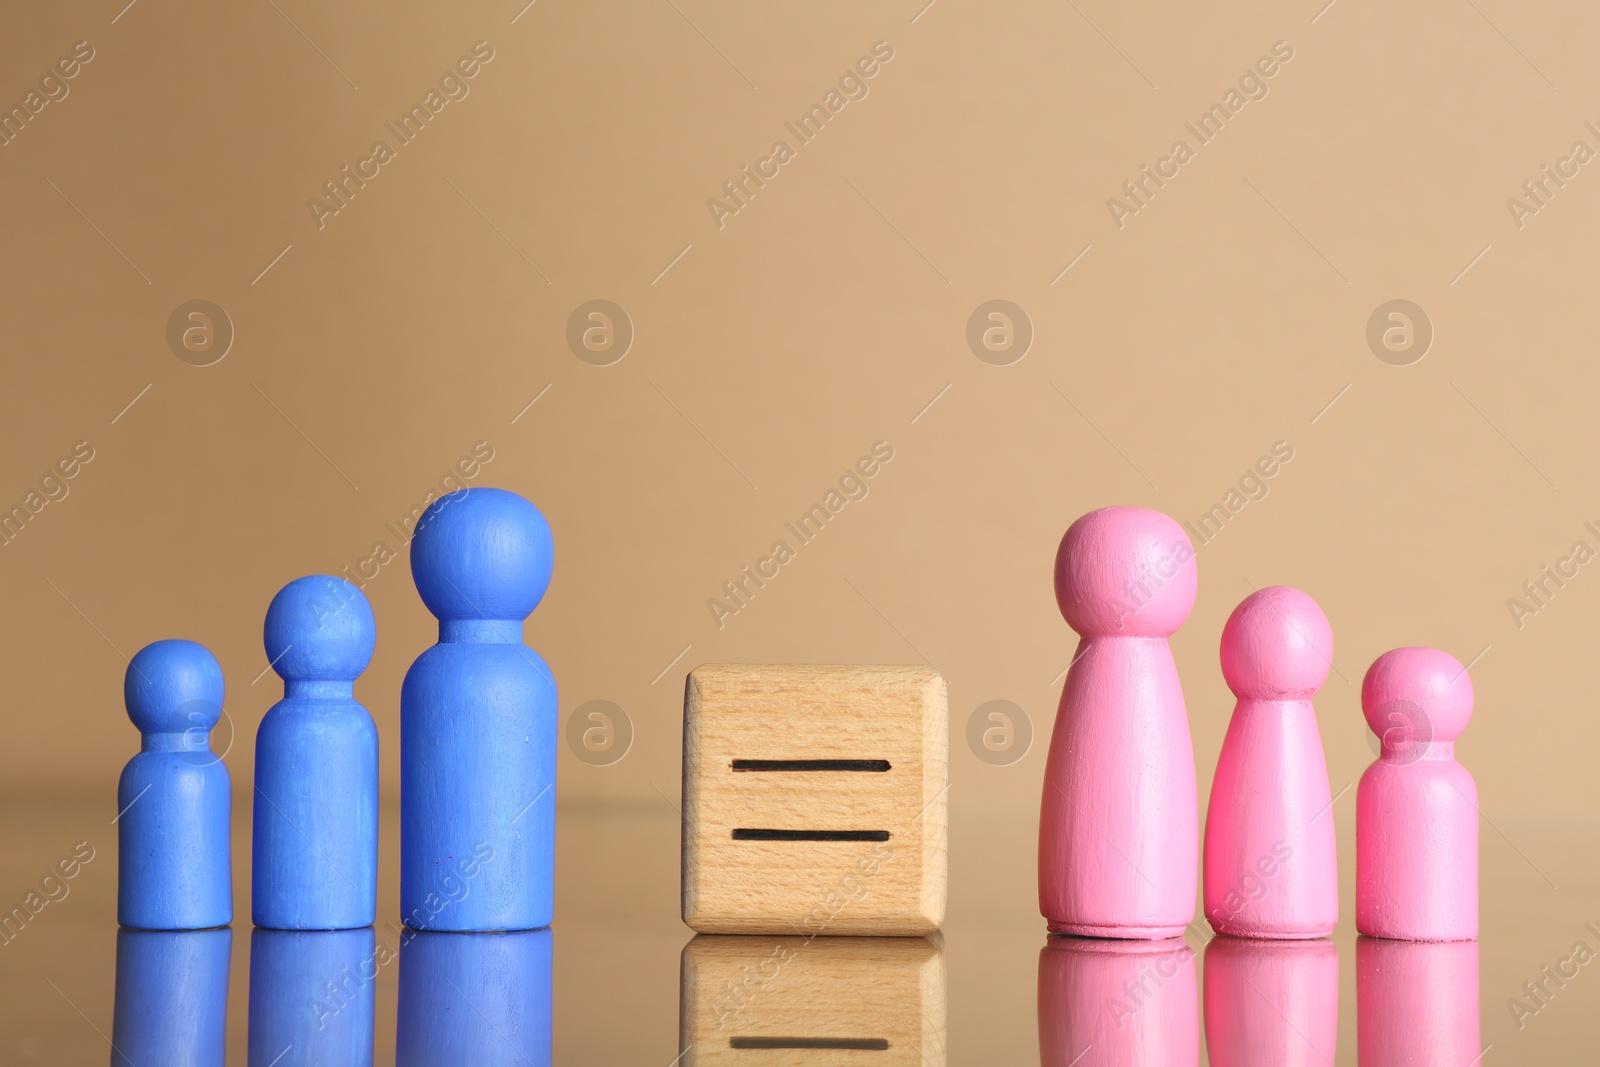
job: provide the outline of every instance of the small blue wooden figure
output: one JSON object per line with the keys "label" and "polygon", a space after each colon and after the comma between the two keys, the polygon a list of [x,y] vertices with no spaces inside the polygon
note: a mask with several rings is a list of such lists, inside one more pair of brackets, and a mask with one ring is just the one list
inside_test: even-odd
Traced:
{"label": "small blue wooden figure", "polygon": [[410,668],[401,690],[401,920],[412,929],[459,931],[527,930],[546,926],[552,921],[558,691],[545,661],[522,643],[523,621],[543,598],[553,570],[550,527],[536,507],[516,493],[494,488],[468,488],[446,495],[429,506],[418,523],[410,554],[414,581],[426,606],[439,620],[439,643],[426,650]]}
{"label": "small blue wooden figure", "polygon": [[548,1067],[552,1062],[552,932],[545,929],[501,934],[409,933],[401,940],[400,955],[396,1067],[437,1067],[442,1064]]}
{"label": "small blue wooden figure", "polygon": [[372,1067],[374,1058],[375,987],[380,969],[394,960],[394,950],[376,945],[373,928],[324,931],[253,930],[250,947],[248,1067]]}
{"label": "small blue wooden figure", "polygon": [[160,640],[145,647],[130,660],[123,694],[128,715],[142,735],[142,750],[129,761],[121,775],[118,790],[119,871],[118,920],[123,927],[151,930],[193,930],[228,925],[232,919],[231,845],[231,779],[226,767],[211,749],[209,733],[222,714],[224,679],[216,658],[200,644],[184,640]]}
{"label": "small blue wooden figure", "polygon": [[371,714],[353,698],[353,682],[369,664],[375,646],[375,622],[366,597],[352,584],[339,577],[315,575],[289,582],[271,601],[264,625],[265,654],[285,684],[285,698],[268,710],[258,729],[255,759],[252,907],[254,924],[264,928],[320,930],[352,929],[372,925],[376,915],[378,804],[378,736]]}
{"label": "small blue wooden figure", "polygon": [[150,1067],[157,1064],[190,1067],[223,1067],[226,1057],[226,1020],[232,939],[232,928],[177,932],[123,929],[117,933],[111,1065],[115,1067]]}

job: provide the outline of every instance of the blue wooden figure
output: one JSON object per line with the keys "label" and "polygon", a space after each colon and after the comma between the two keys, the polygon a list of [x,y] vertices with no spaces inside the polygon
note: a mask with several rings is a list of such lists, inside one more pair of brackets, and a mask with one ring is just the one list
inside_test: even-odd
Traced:
{"label": "blue wooden figure", "polygon": [[217,659],[200,644],[184,640],[163,640],[148,645],[132,658],[125,676],[124,699],[129,716],[142,735],[142,749],[123,769],[118,788],[119,873],[118,922],[125,927],[151,930],[192,930],[228,925],[232,919],[231,845],[231,779],[226,767],[210,748],[209,732],[221,717],[225,683]]}
{"label": "blue wooden figure", "polygon": [[516,493],[493,488],[468,488],[440,497],[422,515],[410,548],[413,578],[424,603],[439,620],[439,643],[426,650],[410,668],[401,690],[401,920],[412,929],[463,931],[521,930],[545,927],[552,921],[558,692],[550,669],[522,640],[523,622],[545,594],[552,572],[552,533],[538,509]]}
{"label": "blue wooden figure", "polygon": [[232,939],[232,928],[177,932],[122,929],[117,933],[111,1067],[150,1067],[155,1064],[188,1067],[223,1067],[226,1057],[226,1020]]}
{"label": "blue wooden figure", "polygon": [[495,934],[409,933],[402,939],[400,954],[396,1067],[437,1067],[442,1064],[518,1067],[548,1067],[552,1062],[552,981],[553,941],[550,929]]}
{"label": "blue wooden figure", "polygon": [[375,990],[379,970],[394,959],[394,950],[376,945],[374,929],[320,931],[254,930],[251,935],[249,992],[248,1067],[373,1067]]}
{"label": "blue wooden figure", "polygon": [[265,654],[285,684],[285,697],[265,714],[258,731],[255,761],[252,912],[255,925],[275,929],[336,930],[369,926],[375,921],[378,817],[378,736],[372,717],[353,697],[353,681],[369,664],[375,645],[375,623],[366,597],[352,584],[338,577],[318,575],[293,580],[275,596],[265,617]]}

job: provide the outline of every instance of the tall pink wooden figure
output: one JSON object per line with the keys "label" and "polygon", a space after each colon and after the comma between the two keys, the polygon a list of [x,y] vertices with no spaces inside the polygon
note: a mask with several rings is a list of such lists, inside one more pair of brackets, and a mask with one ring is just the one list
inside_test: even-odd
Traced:
{"label": "tall pink wooden figure", "polygon": [[1091,937],[1156,939],[1178,936],[1193,918],[1198,867],[1197,789],[1187,712],[1168,638],[1188,617],[1196,596],[1196,565],[1192,546],[1180,526],[1165,514],[1141,508],[1111,507],[1085,514],[1066,531],[1057,554],[1054,582],[1059,609],[1082,638],[1067,675],[1052,736],[1042,797],[1038,869],[1041,910],[1051,931]]}
{"label": "tall pink wooden figure", "polygon": [[1339,988],[1339,952],[1331,940],[1268,940],[1216,937],[1207,944],[1204,957],[1204,1021],[1210,1067],[1328,1067],[1336,1062]]}
{"label": "tall pink wooden figure", "polygon": [[1356,940],[1358,1061],[1361,1067],[1412,1067],[1417,1064],[1480,1064],[1485,1058],[1480,1041],[1479,945],[1474,941],[1439,943],[1404,942],[1363,937]]}
{"label": "tall pink wooden figure", "polygon": [[1204,848],[1204,910],[1216,933],[1269,940],[1328,937],[1339,919],[1336,842],[1326,766],[1312,699],[1327,678],[1333,655],[1331,628],[1323,612],[1307,594],[1287,586],[1273,586],[1254,592],[1235,609],[1224,627],[1221,642],[1222,672],[1237,701],[1221,750],[1206,817]]}
{"label": "tall pink wooden figure", "polygon": [[1469,674],[1453,656],[1436,649],[1413,647],[1386,652],[1373,663],[1362,684],[1362,704],[1367,723],[1383,742],[1380,758],[1364,773],[1357,791],[1356,919],[1358,932],[1376,937],[1418,941],[1475,940],[1478,934],[1478,798],[1474,778],[1454,759],[1454,742],[1470,720],[1475,695]]}

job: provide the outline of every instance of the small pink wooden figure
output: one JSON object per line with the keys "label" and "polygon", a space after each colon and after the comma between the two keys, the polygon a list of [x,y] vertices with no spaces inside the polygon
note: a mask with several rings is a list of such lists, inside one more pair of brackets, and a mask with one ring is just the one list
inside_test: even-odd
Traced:
{"label": "small pink wooden figure", "polygon": [[1361,700],[1368,724],[1382,741],[1382,755],[1364,773],[1357,791],[1356,923],[1359,932],[1370,936],[1415,941],[1474,940],[1478,934],[1478,807],[1475,780],[1454,758],[1454,743],[1472,716],[1474,693],[1470,677],[1455,657],[1435,649],[1415,647],[1396,649],[1379,657],[1365,675]]}
{"label": "small pink wooden figure", "polygon": [[1356,944],[1357,1045],[1360,1067],[1411,1067],[1418,1064],[1478,1064],[1484,1057],[1480,1042],[1479,947],[1475,940],[1440,943],[1403,942],[1361,937]]}
{"label": "small pink wooden figure", "polygon": [[1217,937],[1206,946],[1204,958],[1204,1020],[1209,1061],[1212,1067],[1326,1067],[1335,1063],[1338,1025],[1339,953],[1330,940],[1272,941]]}
{"label": "small pink wooden figure", "polygon": [[1242,937],[1280,939],[1327,937],[1338,923],[1338,899],[1335,832],[1326,767],[1312,699],[1326,679],[1332,663],[1332,634],[1324,613],[1306,593],[1281,585],[1254,592],[1237,607],[1225,625],[1221,641],[1222,672],[1237,701],[1219,757],[1206,819],[1204,853],[1204,910],[1216,933]]}
{"label": "small pink wooden figure", "polygon": [[1198,864],[1197,790],[1189,726],[1179,679],[1167,639],[1188,617],[1196,596],[1196,567],[1192,546],[1180,526],[1165,514],[1141,508],[1111,506],[1082,516],[1064,533],[1055,563],[1055,592],[1064,618],[1083,637],[1067,675],[1050,746],[1042,798],[1038,868],[1041,910],[1052,932],[1107,938],[1166,938],[1178,936],[1193,918]]}
{"label": "small pink wooden figure", "polygon": [[1040,1062],[1044,1067],[1125,1067],[1150,1064],[1165,1067],[1196,1067],[1199,1062],[1199,1028],[1197,962],[1194,951],[1181,939],[1133,941],[1113,941],[1050,937],[1039,956],[1038,1003]]}

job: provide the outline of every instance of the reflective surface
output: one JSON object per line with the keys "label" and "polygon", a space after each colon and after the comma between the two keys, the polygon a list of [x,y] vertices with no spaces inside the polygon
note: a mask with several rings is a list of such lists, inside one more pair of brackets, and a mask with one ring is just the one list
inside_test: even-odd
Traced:
{"label": "reflective surface", "polygon": [[[1589,837],[1582,826],[1484,825],[1483,936],[1479,943],[1414,944],[1355,938],[1349,917],[1349,864],[1342,865],[1345,911],[1333,940],[1277,943],[1212,938],[1193,925],[1182,940],[1140,943],[1048,938],[1034,904],[1033,827],[952,803],[951,915],[941,936],[906,940],[696,937],[677,920],[678,814],[665,802],[651,808],[563,808],[559,816],[557,921],[553,930],[515,934],[411,934],[398,928],[394,810],[384,810],[380,923],[373,929],[319,934],[230,929],[178,934],[119,931],[115,924],[115,830],[107,801],[5,804],[1,883],[10,915],[0,947],[0,1059],[7,1063],[218,1064],[673,1064],[896,1064],[991,1063],[1224,1065],[1591,1063],[1600,980],[1588,966],[1600,944],[1600,861],[1567,843]],[[55,862],[83,841],[94,854],[67,880]],[[1341,862],[1352,843],[1341,811]]]}
{"label": "reflective surface", "polygon": [[[373,928],[353,930],[296,932],[256,929],[250,935],[248,1046],[250,1063],[357,1064],[370,1062],[373,1054],[375,993],[379,968],[393,960],[388,948],[378,951]],[[119,1004],[126,994],[120,981],[116,993]]]}

